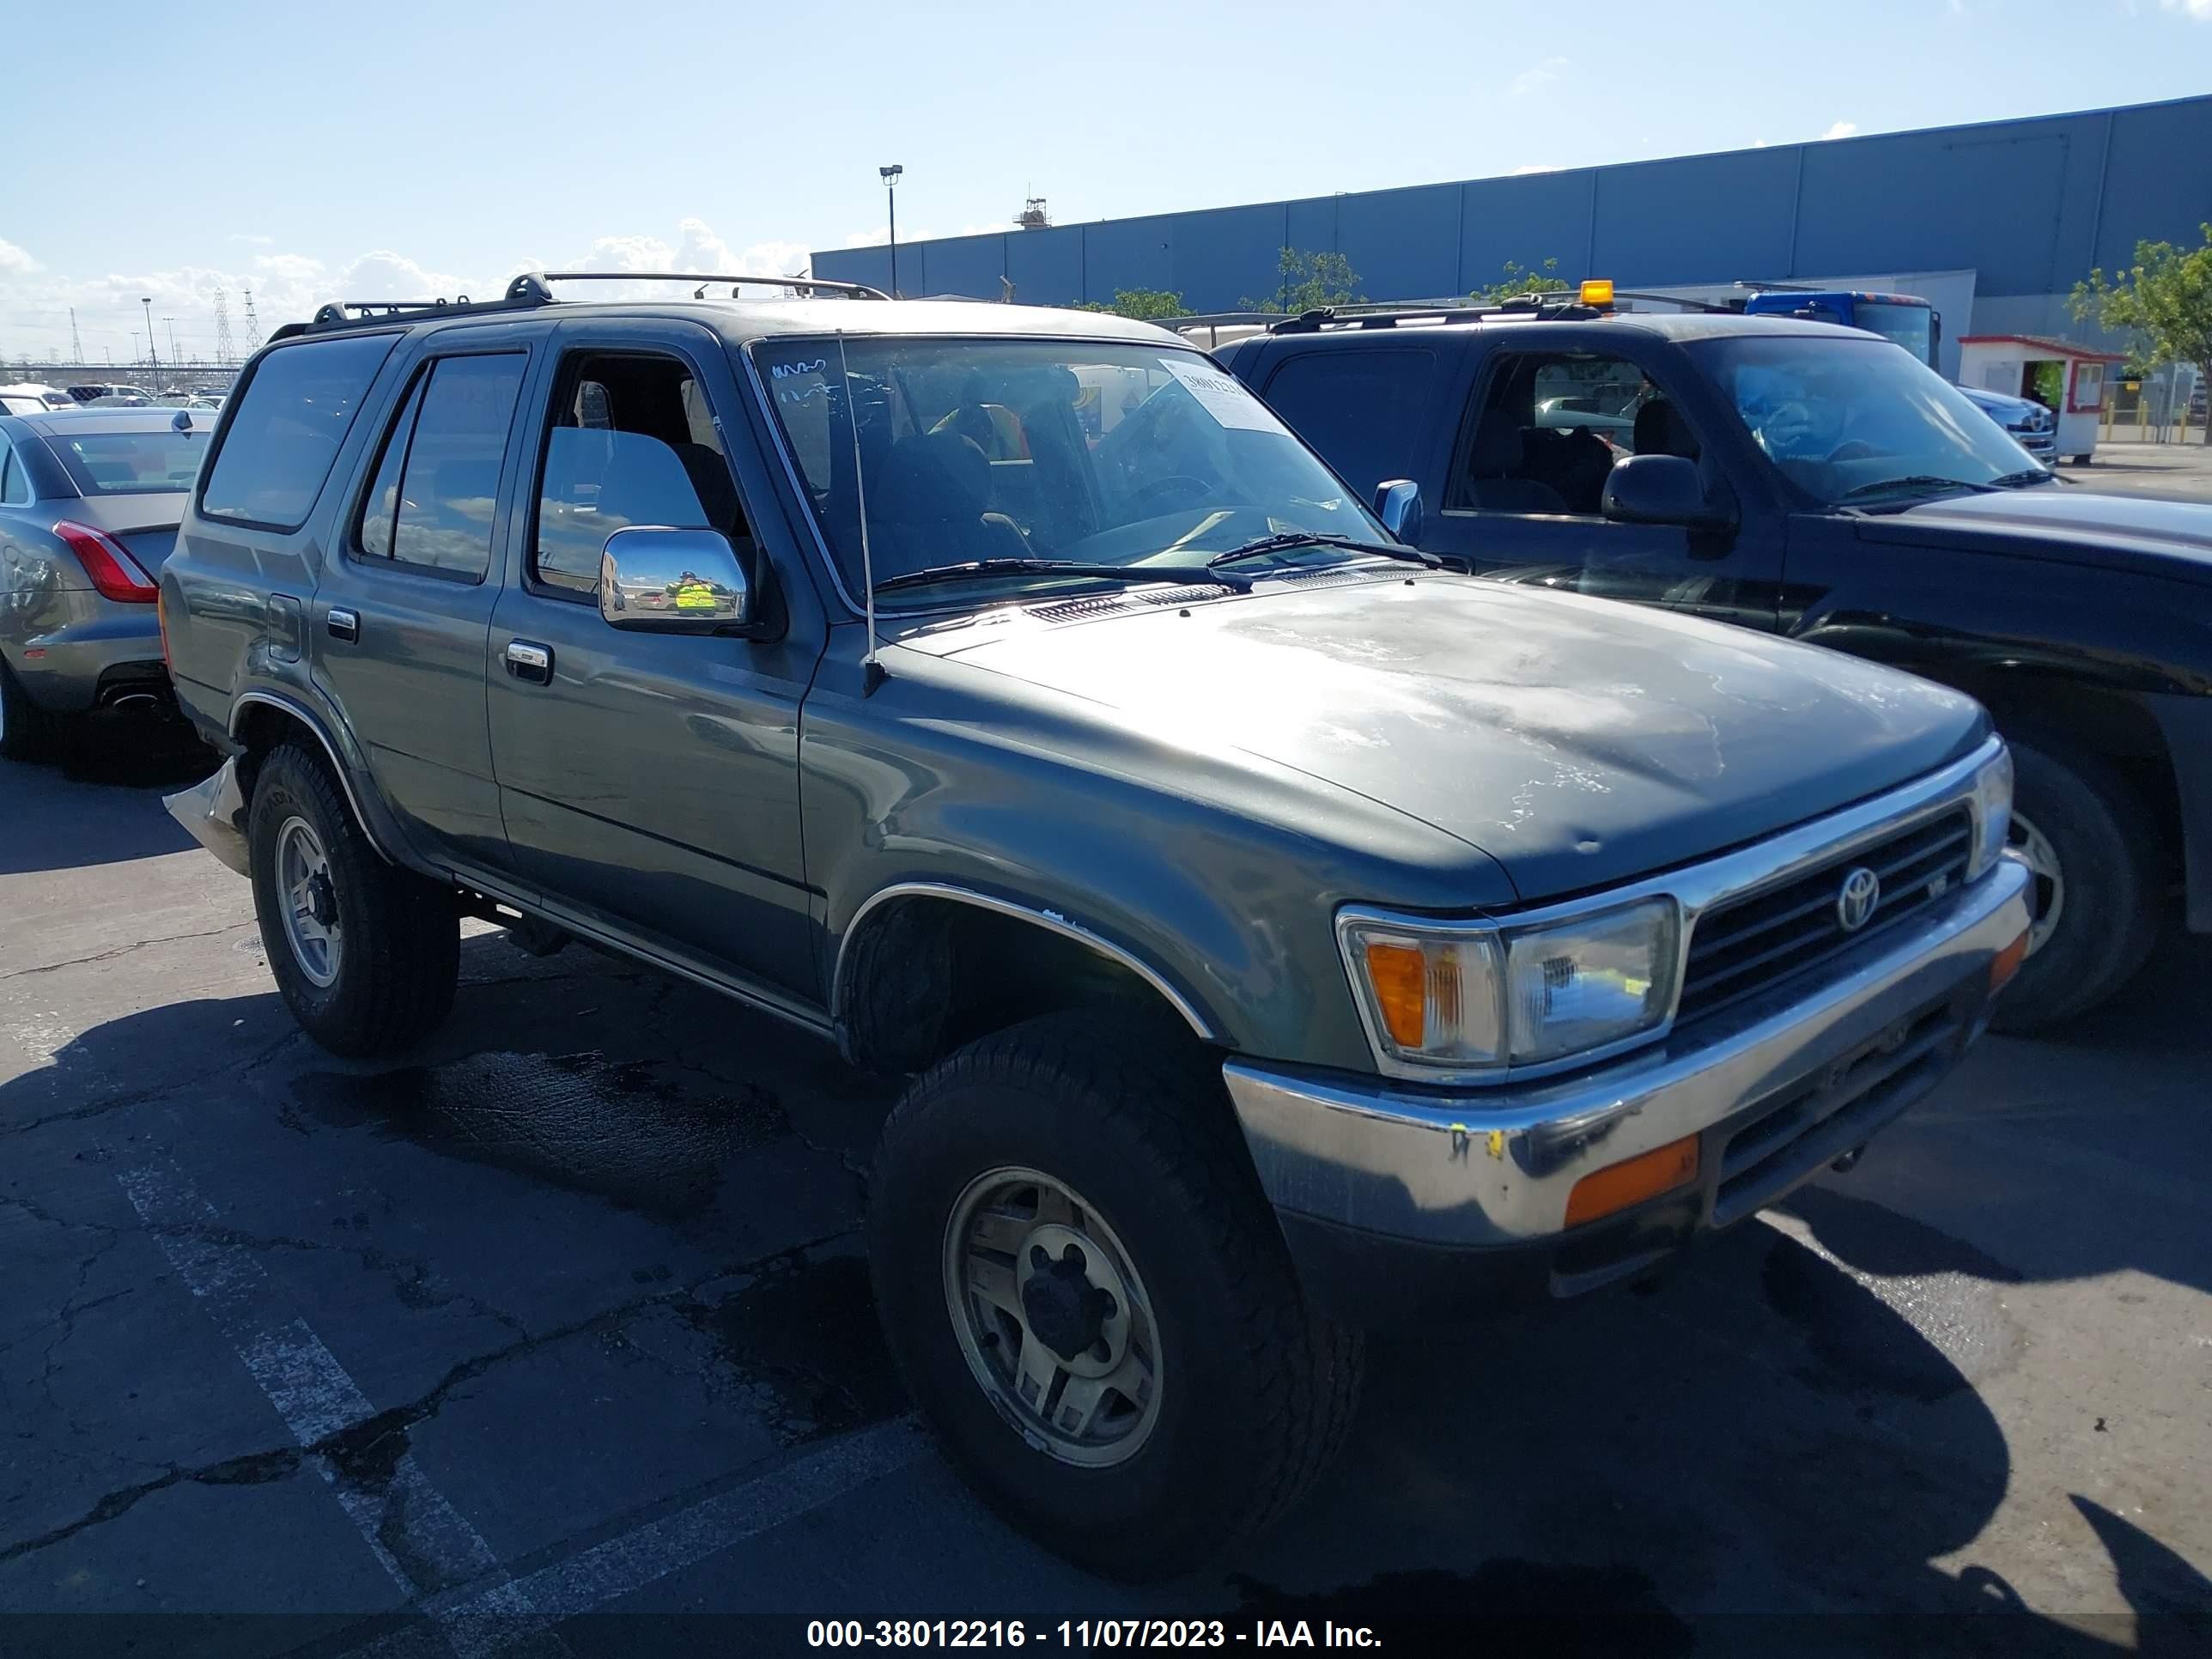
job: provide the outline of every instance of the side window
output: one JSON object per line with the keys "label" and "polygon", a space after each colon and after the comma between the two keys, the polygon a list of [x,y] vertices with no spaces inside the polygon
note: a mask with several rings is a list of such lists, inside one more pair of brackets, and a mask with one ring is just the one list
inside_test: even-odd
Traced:
{"label": "side window", "polygon": [[1279,366],[1263,389],[1266,399],[1306,441],[1318,451],[1362,499],[1370,499],[1382,479],[1411,476],[1421,459],[1414,453],[1434,368],[1434,353],[1409,348],[1349,349],[1316,349],[1291,357]]}
{"label": "side window", "polygon": [[750,563],[753,550],[742,506],[704,392],[680,359],[638,354],[581,353],[565,362],[543,447],[530,570],[538,581],[557,591],[586,597],[596,590],[605,543],[618,529],[642,525],[717,529],[730,537],[740,556]]}
{"label": "side window", "polygon": [[1633,363],[1589,353],[1513,354],[1495,358],[1469,411],[1445,505],[1448,509],[1598,516],[1606,478],[1618,460],[1635,454],[1670,453],[1697,459],[1700,445],[1670,399]]}
{"label": "side window", "polygon": [[0,505],[27,505],[32,499],[27,477],[8,439],[0,435]]}
{"label": "side window", "polygon": [[206,514],[295,530],[304,522],[325,483],[365,394],[398,336],[381,334],[303,342],[279,347],[260,360],[239,396],[241,400],[207,477],[199,507]]}
{"label": "side window", "polygon": [[384,439],[371,487],[361,507],[355,540],[356,550],[364,556],[389,559],[392,554],[392,528],[397,514],[400,488],[400,476],[406,459],[408,447],[428,376],[427,368],[418,372]]}

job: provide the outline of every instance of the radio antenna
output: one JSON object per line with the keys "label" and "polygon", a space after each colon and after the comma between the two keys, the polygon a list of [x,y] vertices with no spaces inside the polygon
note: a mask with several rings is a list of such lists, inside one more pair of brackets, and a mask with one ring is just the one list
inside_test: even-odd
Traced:
{"label": "radio antenna", "polygon": [[855,489],[859,515],[867,647],[863,666],[863,696],[871,695],[886,676],[880,662],[876,620],[875,597],[857,402],[854,398],[843,330],[837,331],[842,378],[852,441]]}

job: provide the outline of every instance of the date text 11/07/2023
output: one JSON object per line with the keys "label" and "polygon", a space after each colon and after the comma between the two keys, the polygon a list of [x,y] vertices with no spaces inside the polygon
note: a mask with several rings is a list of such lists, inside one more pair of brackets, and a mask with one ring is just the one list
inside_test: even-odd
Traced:
{"label": "date text 11/07/2023", "polygon": [[1382,1646],[1381,1637],[1369,1626],[1298,1619],[1253,1620],[1248,1627],[1219,1620],[1138,1619],[1062,1620],[1054,1624],[1011,1620],[809,1620],[806,1633],[809,1647],[941,1649],[1058,1646],[1069,1649],[1264,1648],[1372,1649]]}

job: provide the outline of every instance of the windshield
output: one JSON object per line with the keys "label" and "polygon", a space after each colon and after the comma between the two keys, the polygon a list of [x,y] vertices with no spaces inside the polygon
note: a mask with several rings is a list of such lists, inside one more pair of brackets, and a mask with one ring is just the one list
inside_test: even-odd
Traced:
{"label": "windshield", "polygon": [[[1262,404],[1207,359],[1170,347],[1013,338],[848,338],[849,396],[836,340],[763,341],[755,356],[828,544],[850,592],[862,591],[859,500],[864,495],[875,581],[973,560],[1049,559],[1131,568],[1204,567],[1208,557],[1273,533],[1310,532],[1386,544],[1388,534]],[[967,580],[996,589],[1099,579],[1097,574],[1000,569]],[[1339,562],[1362,556],[1346,549],[1297,547],[1267,555],[1287,562]],[[942,603],[942,595],[911,586],[884,597],[898,605]],[[860,477],[855,479],[854,410],[858,409]]]}
{"label": "windshield", "polygon": [[1945,480],[1968,486],[2020,482],[2024,472],[2040,479],[2044,471],[2006,433],[1932,370],[1881,341],[1838,337],[1766,337],[1708,339],[1687,346],[1719,386],[1759,446],[1793,483],[1825,504],[1879,500],[1882,494],[1933,490]]}
{"label": "windshield", "polygon": [[1894,303],[1862,298],[1854,305],[1853,313],[1856,327],[1879,335],[1905,348],[1919,363],[1929,364],[1932,353],[1932,311],[1925,305]]}
{"label": "windshield", "polygon": [[205,454],[213,423],[205,423],[185,432],[169,428],[141,432],[99,431],[52,435],[49,440],[80,492],[87,495],[182,492],[190,489]]}

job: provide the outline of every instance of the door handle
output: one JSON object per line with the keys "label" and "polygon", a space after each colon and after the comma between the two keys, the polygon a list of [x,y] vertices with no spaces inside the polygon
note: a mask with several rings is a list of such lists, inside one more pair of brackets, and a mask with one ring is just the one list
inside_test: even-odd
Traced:
{"label": "door handle", "polygon": [[507,672],[516,678],[534,684],[549,684],[552,678],[553,653],[549,647],[530,641],[514,639],[506,647],[505,658]]}
{"label": "door handle", "polygon": [[356,612],[348,608],[334,607],[326,613],[326,630],[332,638],[347,641],[357,641],[359,635],[359,618]]}

